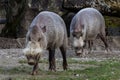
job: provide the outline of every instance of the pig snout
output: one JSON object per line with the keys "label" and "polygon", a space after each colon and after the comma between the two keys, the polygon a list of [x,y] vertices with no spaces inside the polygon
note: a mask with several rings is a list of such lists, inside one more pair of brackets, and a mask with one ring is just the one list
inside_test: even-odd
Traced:
{"label": "pig snout", "polygon": [[77,38],[75,37],[74,36],[73,44],[74,50],[75,48],[75,52],[77,56],[82,54],[83,52],[83,48],[85,45],[85,43],[83,39],[82,38],[82,37]]}
{"label": "pig snout", "polygon": [[79,47],[75,47],[75,52],[77,56],[81,55],[83,53],[83,49]]}
{"label": "pig snout", "polygon": [[34,65],[35,63],[36,62],[32,59],[28,60],[28,62],[29,65]]}
{"label": "pig snout", "polygon": [[34,65],[39,62],[40,56],[40,54],[32,55],[28,54],[30,55],[26,55],[27,61],[28,59],[28,64],[30,65]]}

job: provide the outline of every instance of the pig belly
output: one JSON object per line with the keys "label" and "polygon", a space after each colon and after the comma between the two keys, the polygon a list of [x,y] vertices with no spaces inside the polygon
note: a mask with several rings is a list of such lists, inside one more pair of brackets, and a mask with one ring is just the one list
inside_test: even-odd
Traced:
{"label": "pig belly", "polygon": [[87,31],[86,38],[88,40],[94,40],[98,34],[98,31],[100,30],[95,30],[97,31]]}

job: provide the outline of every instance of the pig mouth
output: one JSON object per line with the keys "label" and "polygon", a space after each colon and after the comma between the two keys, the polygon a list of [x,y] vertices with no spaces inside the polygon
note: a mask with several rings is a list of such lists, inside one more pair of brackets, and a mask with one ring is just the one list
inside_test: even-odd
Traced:
{"label": "pig mouth", "polygon": [[82,55],[83,51],[84,50],[77,50],[76,52],[75,50],[76,56],[78,56]]}
{"label": "pig mouth", "polygon": [[29,65],[35,65],[35,61],[32,59],[31,58],[28,62]]}

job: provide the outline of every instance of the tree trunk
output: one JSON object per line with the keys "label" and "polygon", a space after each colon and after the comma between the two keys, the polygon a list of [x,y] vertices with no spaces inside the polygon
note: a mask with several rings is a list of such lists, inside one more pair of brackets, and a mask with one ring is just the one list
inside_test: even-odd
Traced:
{"label": "tree trunk", "polygon": [[6,13],[6,20],[7,18],[5,26],[2,30],[1,35],[2,36],[7,37],[16,38],[22,34],[23,33],[23,29],[24,29],[22,24],[21,24],[24,19],[25,12],[26,6],[26,0],[4,0],[4,5]]}

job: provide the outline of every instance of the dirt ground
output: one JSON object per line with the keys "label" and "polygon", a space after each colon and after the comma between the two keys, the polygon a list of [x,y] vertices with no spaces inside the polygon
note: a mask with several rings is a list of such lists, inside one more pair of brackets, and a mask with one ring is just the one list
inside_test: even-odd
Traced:
{"label": "dirt ground", "polygon": [[[23,53],[22,52],[23,47],[24,49],[25,42],[25,38],[14,39],[0,38],[0,68],[4,70],[8,70],[15,67],[18,67],[24,64],[19,63],[20,60],[26,60],[26,59]],[[108,37],[108,40],[110,48],[111,48],[111,52],[107,53],[103,52],[105,51],[103,43],[98,39],[93,43],[95,43],[93,48],[93,52],[89,54],[84,55],[83,57],[77,56],[75,54],[73,49],[69,46],[69,49],[67,51],[67,58],[69,58],[82,61],[83,59],[83,61],[90,60],[102,60],[110,58],[120,58],[120,37]],[[0,72],[0,80],[8,77],[17,75],[18,74],[13,75],[5,74],[1,74]],[[56,60],[60,60],[61,62],[61,55],[59,50],[57,48],[56,53]],[[48,70],[48,63],[46,64],[41,63],[38,65],[42,66],[39,68],[46,70]],[[47,60],[48,58],[47,59],[48,55],[48,52],[46,51],[43,55],[42,53],[42,58],[40,59],[44,59]],[[91,65],[78,65],[80,64],[76,65],[76,68],[82,68],[82,66],[86,67]],[[57,63],[58,67],[57,65],[57,70],[61,70],[62,69],[61,67],[61,63]],[[74,69],[75,64],[71,64],[70,66],[69,64],[69,68]],[[29,65],[25,64],[23,65],[27,66]]]}

